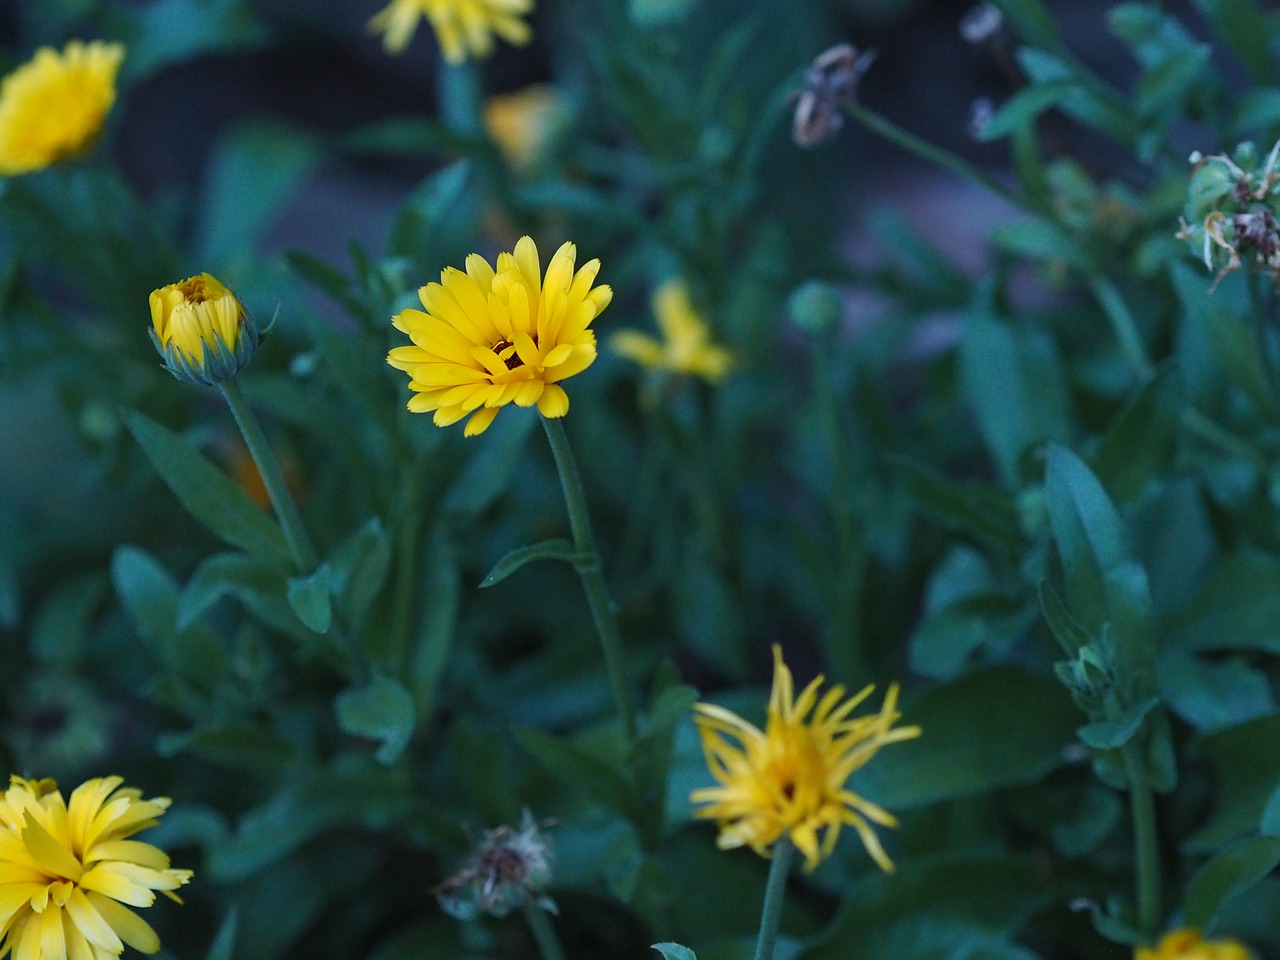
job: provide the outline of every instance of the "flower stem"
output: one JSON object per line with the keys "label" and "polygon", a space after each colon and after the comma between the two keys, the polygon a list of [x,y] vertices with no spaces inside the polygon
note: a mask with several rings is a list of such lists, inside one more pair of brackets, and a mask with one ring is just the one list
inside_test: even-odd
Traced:
{"label": "flower stem", "polygon": [[1134,837],[1136,882],[1139,927],[1152,940],[1159,932],[1161,891],[1160,862],[1153,792],[1149,783],[1138,739],[1132,739],[1122,747],[1124,767],[1129,788]]}
{"label": "flower stem", "polygon": [[753,960],[772,960],[774,952],[781,911],[785,896],[785,889],[794,847],[789,838],[784,835],[775,844],[766,887],[759,932]]}
{"label": "flower stem", "polygon": [[620,634],[601,570],[600,558],[595,546],[581,477],[566,433],[560,419],[541,418],[558,470],[576,552],[589,558],[588,562],[575,565],[586,594],[592,617],[601,645],[627,745],[634,741],[636,726],[635,716],[623,669],[622,646]]}
{"label": "flower stem", "polygon": [[1247,277],[1248,292],[1253,315],[1256,349],[1269,391],[1273,415],[1280,411],[1280,380],[1269,334],[1270,308],[1274,298],[1274,291],[1264,289],[1260,273],[1250,270]]}
{"label": "flower stem", "polygon": [[293,498],[288,489],[275,457],[256,417],[240,391],[235,376],[219,382],[219,387],[230,408],[252,458],[261,476],[282,528],[295,563],[301,572],[310,572],[318,566],[318,559]]}
{"label": "flower stem", "polygon": [[526,903],[524,910],[525,916],[538,947],[543,960],[565,960],[565,956],[554,927],[543,910],[535,903]]}
{"label": "flower stem", "polygon": [[959,157],[907,131],[886,118],[854,102],[845,107],[845,113],[875,133],[910,153],[926,161],[942,167],[988,190],[1012,204],[1021,208],[1025,206],[1024,201],[1007,188]]}
{"label": "flower stem", "polygon": [[482,128],[481,85],[477,65],[470,59],[458,64],[451,64],[441,56],[437,78],[438,82],[439,112],[446,128],[453,133],[470,136],[478,135]]}

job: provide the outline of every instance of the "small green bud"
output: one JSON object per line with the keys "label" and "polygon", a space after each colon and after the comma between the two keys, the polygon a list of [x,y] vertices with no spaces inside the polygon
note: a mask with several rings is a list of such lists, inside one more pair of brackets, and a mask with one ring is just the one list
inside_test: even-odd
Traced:
{"label": "small green bud", "polygon": [[843,314],[843,304],[840,296],[832,285],[822,281],[810,280],[803,283],[792,292],[788,302],[788,313],[791,320],[802,331],[815,336],[826,336],[837,328],[841,322]]}

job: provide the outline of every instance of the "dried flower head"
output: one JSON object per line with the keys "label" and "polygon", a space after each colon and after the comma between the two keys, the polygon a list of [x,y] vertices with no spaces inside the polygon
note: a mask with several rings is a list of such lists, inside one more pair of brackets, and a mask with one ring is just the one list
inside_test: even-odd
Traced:
{"label": "dried flower head", "polygon": [[488,831],[462,866],[433,890],[445,912],[461,919],[471,919],[483,912],[496,917],[503,917],[512,910],[532,904],[554,914],[557,906],[544,892],[552,877],[552,853],[550,840],[540,829],[548,824],[535,821],[526,809],[519,830],[505,825]]}
{"label": "dried flower head", "polygon": [[1206,941],[1196,929],[1185,928],[1167,933],[1154,948],[1138,947],[1135,953],[1135,960],[1252,960],[1249,951],[1242,944],[1230,939]]}
{"label": "dried flower head", "polygon": [[384,49],[389,53],[400,53],[408,46],[422,17],[432,24],[445,59],[450,63],[459,64],[469,57],[482,58],[492,52],[494,34],[517,46],[528,43],[532,35],[531,27],[521,18],[532,12],[534,0],[393,0],[390,4],[373,17],[368,24],[370,31],[383,34]]}
{"label": "dried flower head", "polygon": [[40,170],[84,150],[99,132],[116,96],[115,79],[125,52],[123,46],[115,43],[70,41],[61,52],[49,47],[40,48],[32,59],[6,76],[0,86],[0,175],[15,175]]}
{"label": "dried flower head", "polygon": [[258,348],[260,337],[255,323],[232,292],[209,273],[203,273],[153,291],[149,298],[152,321],[151,338],[167,369],[176,378],[199,384],[212,385],[233,376],[248,363]]}
{"label": "dried flower head", "polygon": [[805,869],[812,870],[833,851],[843,824],[855,828],[869,854],[885,872],[894,870],[871,824],[894,828],[898,822],[889,812],[846,788],[846,781],[884,746],[920,736],[919,726],[896,727],[898,687],[892,684],[878,713],[851,718],[852,711],[874,692],[870,685],[846,701],[844,687],[835,684],[819,697],[823,677],[817,677],[795,698],[791,672],[783,661],[780,648],[774,647],[775,672],[764,732],[726,708],[700,702],[694,709],[707,765],[718,786],[693,791],[691,802],[704,805],[694,815],[719,822],[718,846],[727,849],[746,845],[765,857],[784,835],[805,855]]}
{"label": "dried flower head", "polygon": [[793,139],[797,145],[806,148],[816,146],[832,136],[842,128],[844,120],[843,111],[854,102],[859,82],[875,58],[874,50],[860,53],[850,43],[841,43],[819,54],[806,72],[802,89],[792,94],[789,103],[794,108],[793,125]]}
{"label": "dried flower head", "polygon": [[126,944],[143,953],[155,953],[161,944],[154,930],[129,907],[150,907],[157,891],[180,903],[173,891],[190,881],[192,871],[171,868],[168,857],[155,846],[127,838],[155,824],[171,803],[166,797],[143,800],[140,790],[121,786],[122,777],[110,777],[88,780],[73,791],[67,803],[53,780],[27,780],[15,775],[0,800],[0,869],[5,895],[0,900],[0,957],[11,953],[14,960],[109,960],[122,954]]}

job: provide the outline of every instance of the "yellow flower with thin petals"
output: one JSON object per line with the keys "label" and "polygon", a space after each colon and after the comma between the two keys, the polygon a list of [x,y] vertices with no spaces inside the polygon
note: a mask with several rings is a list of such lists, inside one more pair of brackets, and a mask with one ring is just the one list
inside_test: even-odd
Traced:
{"label": "yellow flower with thin petals", "polygon": [[386,362],[410,375],[410,389],[416,392],[407,405],[410,412],[433,412],[436,426],[448,426],[470,415],[464,435],[475,436],[487,429],[503,405],[535,406],[547,418],[563,417],[569,407],[569,398],[559,383],[587,368],[597,357],[596,339],[590,325],[613,298],[610,286],[592,286],[601,264],[593,259],[575,271],[576,246],[565,242],[551,259],[543,280],[535,241],[525,235],[516,243],[513,253],[500,253],[495,268],[477,253],[466,258],[465,272],[449,266],[442,271],[440,283],[429,283],[417,291],[426,312],[407,308],[392,319],[396,328],[409,335],[414,345],[392,348]]}
{"label": "yellow flower with thin petals", "polygon": [[529,25],[521,18],[533,11],[533,0],[394,0],[369,21],[369,30],[383,34],[384,49],[389,53],[401,53],[410,42],[421,18],[428,18],[436,34],[443,54],[448,63],[459,64],[469,57],[484,58],[492,51],[494,33],[514,45],[528,44],[532,34]]}
{"label": "yellow flower with thin petals", "polygon": [[533,84],[509,93],[491,96],[485,102],[483,116],[485,128],[509,164],[518,170],[529,168],[545,155],[549,146],[568,124],[571,112],[565,96],[555,86],[548,84]]}
{"label": "yellow flower with thin petals", "polygon": [[652,298],[652,308],[663,337],[662,341],[635,331],[622,331],[610,338],[609,345],[614,351],[647,367],[698,376],[713,384],[729,373],[733,357],[727,350],[712,343],[708,326],[692,305],[687,289],[683,282],[676,280],[663,284]]}
{"label": "yellow flower with thin petals", "polygon": [[152,322],[151,337],[168,370],[177,378],[208,385],[214,384],[234,375],[248,363],[259,345],[259,335],[256,326],[235,295],[218,280],[207,272],[152,291],[149,300]]}
{"label": "yellow flower with thin petals", "polygon": [[70,41],[61,53],[50,47],[40,48],[31,60],[8,74],[0,85],[0,175],[18,175],[42,169],[83,150],[98,133],[116,97],[115,80],[125,49],[116,43]]}
{"label": "yellow flower with thin petals", "polygon": [[0,800],[0,957],[11,952],[13,960],[109,960],[122,954],[126,944],[143,953],[155,953],[160,945],[156,932],[129,907],[149,907],[158,891],[181,903],[173,891],[190,881],[192,871],[170,868],[168,856],[152,845],[127,838],[155,824],[171,803],[166,797],[143,800],[140,790],[121,786],[122,777],[91,779],[73,790],[68,803],[52,780],[29,781],[15,775]]}
{"label": "yellow flower with thin petals", "polygon": [[1185,928],[1166,933],[1155,948],[1139,947],[1135,953],[1135,960],[1251,960],[1251,955],[1245,946],[1234,940],[1205,941],[1197,929]]}
{"label": "yellow flower with thin petals", "polygon": [[848,700],[842,685],[834,685],[819,697],[823,677],[818,676],[795,698],[791,673],[774,645],[775,672],[764,732],[726,708],[704,703],[695,704],[695,718],[709,770],[720,786],[693,791],[691,802],[707,805],[695,811],[695,816],[719,822],[718,846],[724,850],[746,845],[765,857],[784,835],[805,855],[805,870],[812,870],[833,851],[842,825],[853,826],[873,860],[888,873],[894,869],[871,824],[895,828],[897,819],[880,807],[845,788],[848,778],[886,745],[920,736],[919,726],[896,727],[898,686],[891,685],[879,712],[854,718],[849,715],[875,690],[870,685]]}

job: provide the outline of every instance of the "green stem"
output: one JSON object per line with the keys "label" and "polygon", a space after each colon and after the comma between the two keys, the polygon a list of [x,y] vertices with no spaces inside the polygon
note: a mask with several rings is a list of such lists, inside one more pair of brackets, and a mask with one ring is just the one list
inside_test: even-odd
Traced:
{"label": "green stem", "polygon": [[767,881],[759,931],[753,960],[772,960],[790,865],[794,848],[789,838],[785,835],[774,844],[773,856]]}
{"label": "green stem", "polygon": [[961,158],[909,132],[882,116],[855,102],[845,107],[846,113],[875,133],[910,153],[926,161],[942,167],[992,192],[1017,207],[1026,207],[1023,199]]}
{"label": "green stem", "polygon": [[544,911],[535,903],[527,903],[524,908],[525,916],[538,947],[543,960],[565,960],[565,956],[557,935],[552,924]]}
{"label": "green stem", "polygon": [[240,390],[235,377],[231,377],[218,384],[240,430],[251,456],[259,471],[285,536],[296,565],[301,572],[311,572],[318,566],[318,559],[302,521],[296,504],[288,489],[273,452],[255,416]]}
{"label": "green stem", "polygon": [[600,642],[627,745],[634,741],[636,729],[635,716],[623,668],[622,643],[613,608],[608,596],[592,532],[582,480],[566,433],[560,419],[541,418],[558,470],[576,552],[589,559],[575,566],[585,591],[596,631]]}
{"label": "green stem", "polygon": [[1148,781],[1142,755],[1137,740],[1130,740],[1122,749],[1124,766],[1129,787],[1134,839],[1138,916],[1139,925],[1144,933],[1152,939],[1158,934],[1160,925],[1161,882],[1159,849],[1153,791]]}
{"label": "green stem", "polygon": [[1260,273],[1253,271],[1247,271],[1247,284],[1254,322],[1253,324],[1256,348],[1269,390],[1273,416],[1280,412],[1280,375],[1277,371],[1276,364],[1268,331],[1270,318],[1270,308],[1274,295],[1272,291],[1264,291]]}
{"label": "green stem", "polygon": [[439,110],[444,126],[453,133],[469,136],[479,135],[483,127],[481,83],[476,63],[469,59],[459,64],[450,64],[442,56],[439,60],[438,83]]}
{"label": "green stem", "polygon": [[421,531],[423,516],[421,493],[423,471],[416,459],[402,463],[402,473],[397,504],[402,510],[396,536],[396,571],[393,591],[390,647],[394,650],[393,662],[400,664],[410,646],[409,635],[416,595],[415,580],[418,569],[417,557],[422,538]]}

